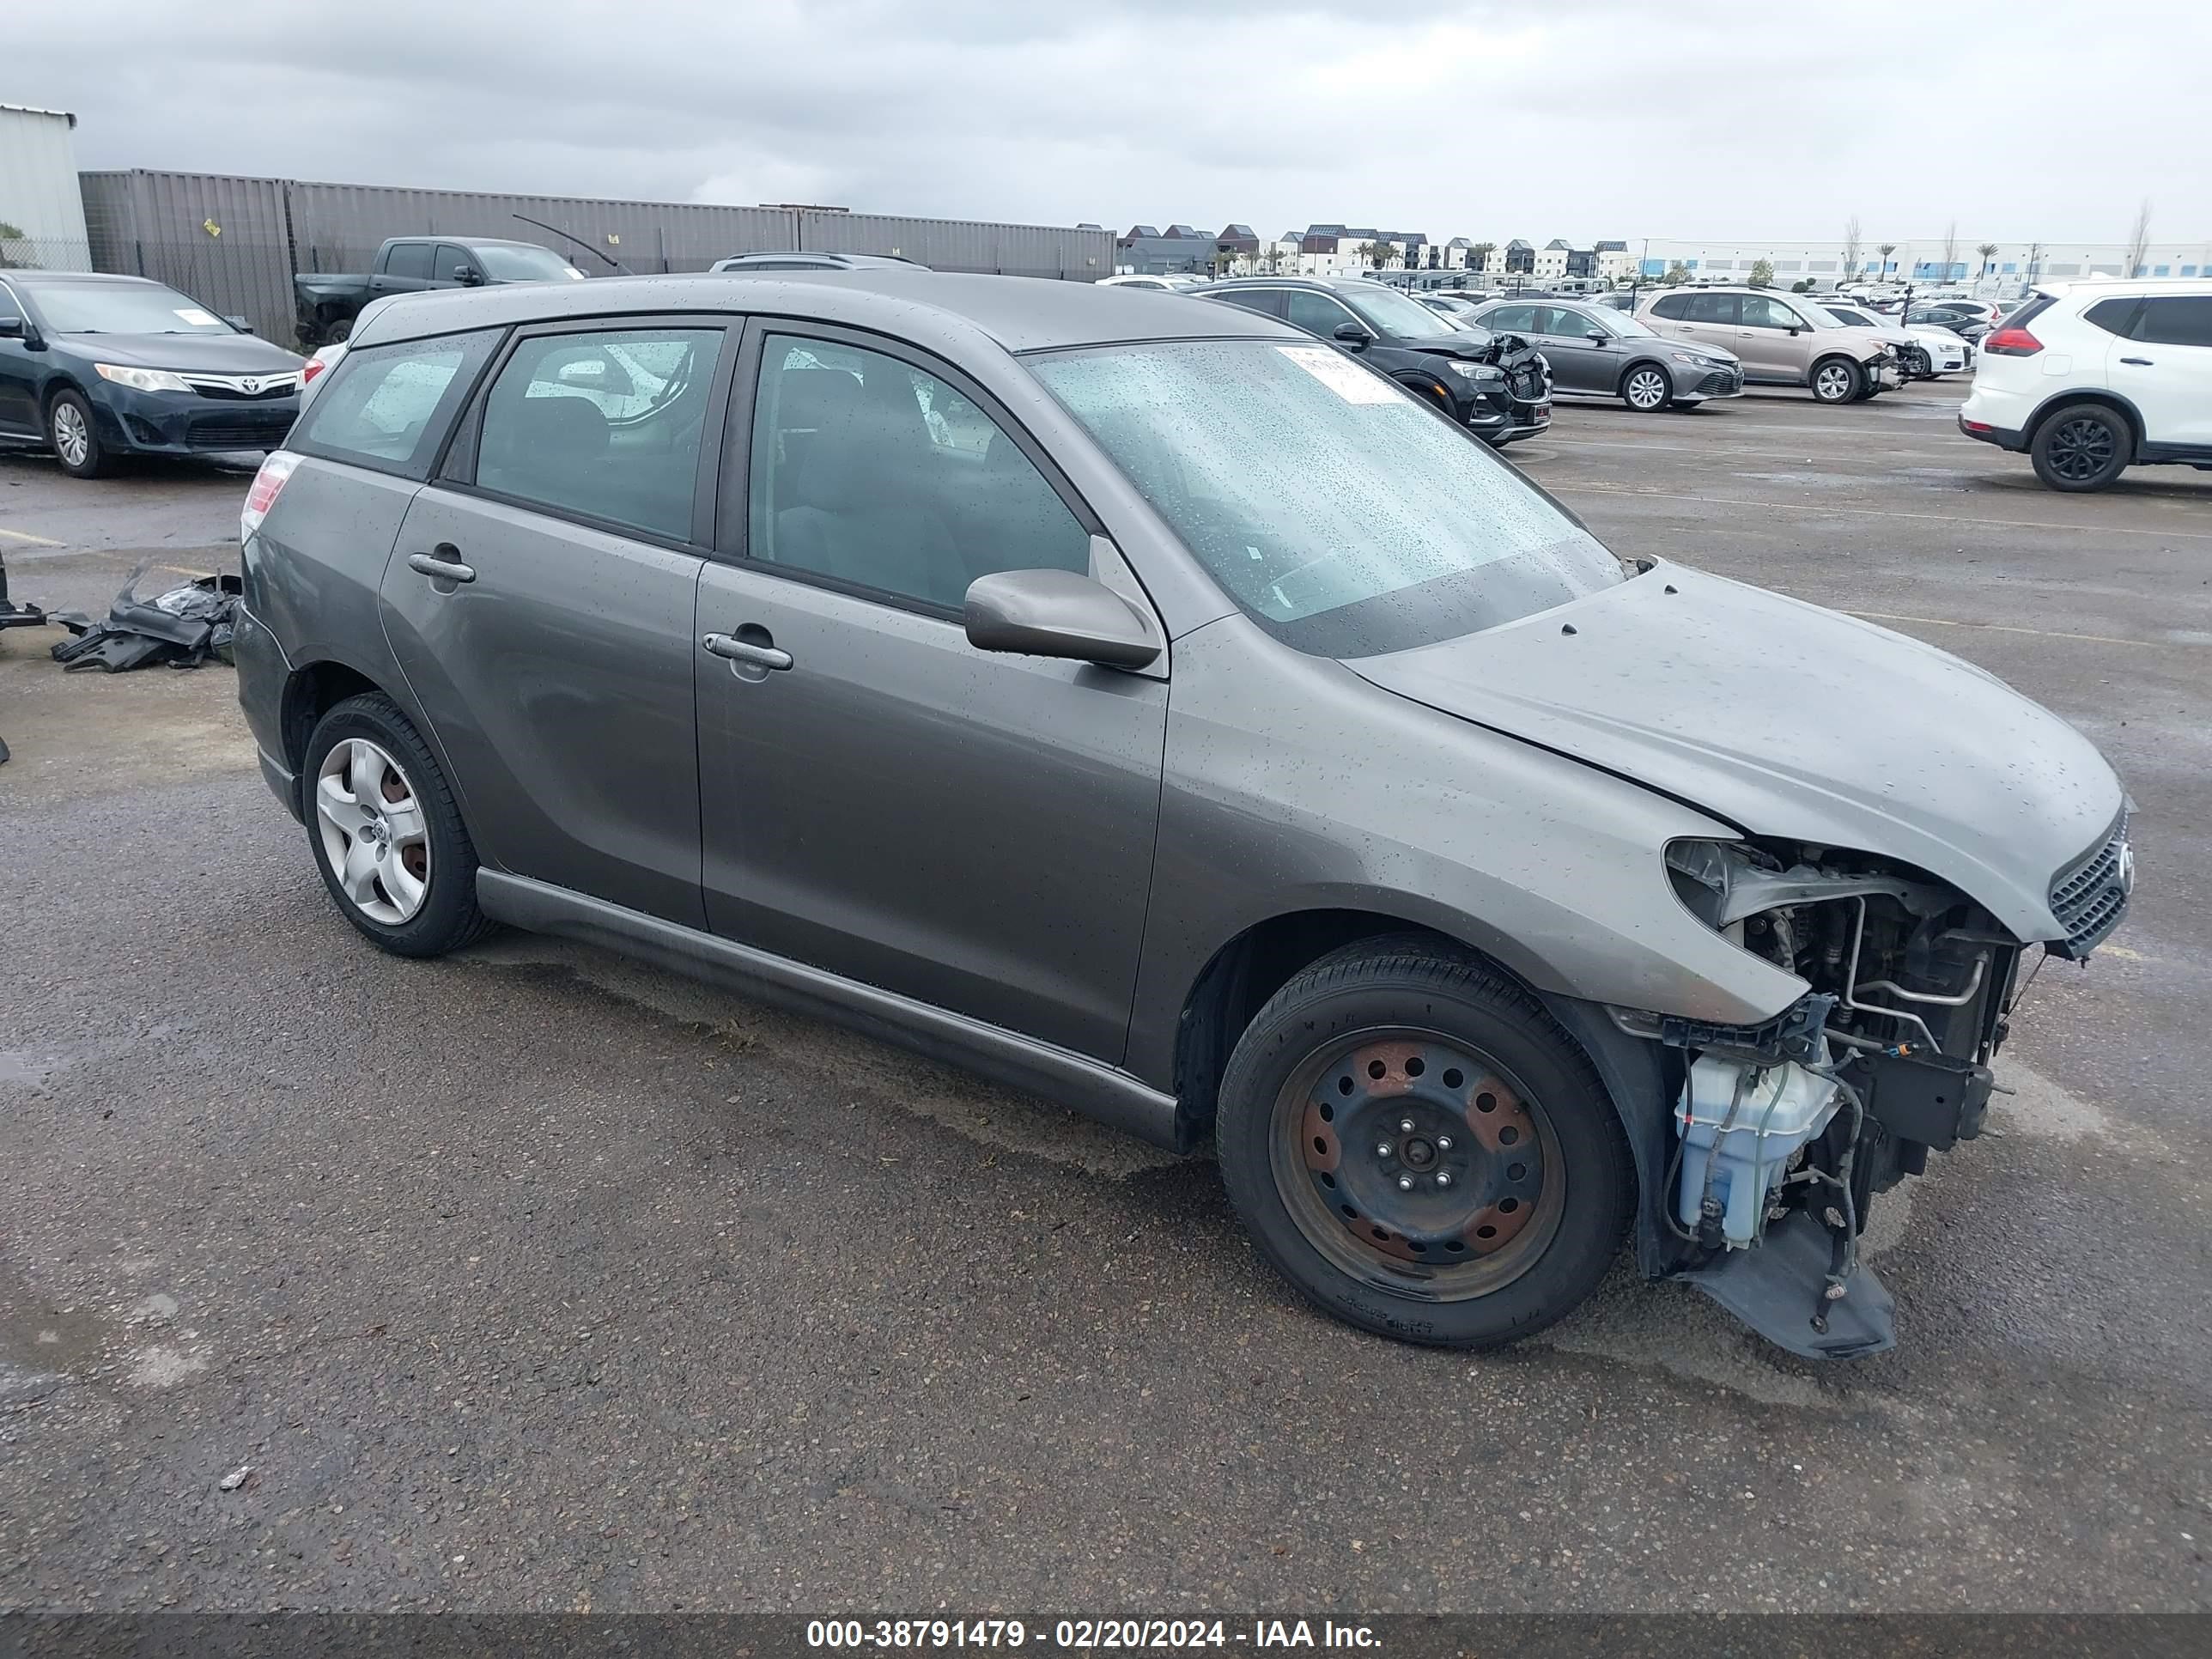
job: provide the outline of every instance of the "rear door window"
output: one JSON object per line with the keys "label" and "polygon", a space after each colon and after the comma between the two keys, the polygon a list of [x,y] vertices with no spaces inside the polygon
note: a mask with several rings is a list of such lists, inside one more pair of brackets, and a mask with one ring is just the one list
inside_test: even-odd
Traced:
{"label": "rear door window", "polygon": [[704,422],[725,337],[719,327],[683,327],[546,334],[525,337],[499,371],[484,401],[473,482],[477,488],[517,502],[687,542],[693,538]]}
{"label": "rear door window", "polygon": [[349,349],[287,443],[289,449],[418,479],[425,477],[458,407],[499,339],[501,331],[488,330],[418,341]]}
{"label": "rear door window", "polygon": [[1308,290],[1291,290],[1288,296],[1287,319],[1291,325],[1326,339],[1334,337],[1335,330],[1344,323],[1358,321],[1347,307],[1330,296]]}
{"label": "rear door window", "polygon": [[388,252],[386,269],[387,276],[409,280],[428,280],[432,275],[432,246],[424,243],[407,243],[393,246]]}
{"label": "rear door window", "polygon": [[1479,319],[1482,325],[1496,332],[1534,333],[1537,331],[1534,324],[1534,314],[1539,307],[1525,305],[1510,305],[1495,308],[1486,313]]}
{"label": "rear door window", "polygon": [[1223,292],[1215,297],[1221,302],[1279,319],[1285,316],[1284,295],[1282,290],[1253,289],[1235,289]]}
{"label": "rear door window", "polygon": [[2212,295],[2191,296],[2153,296],[2146,299],[2133,329],[2133,338],[2149,343],[2205,347],[2212,345]]}
{"label": "rear door window", "polygon": [[1711,325],[1732,325],[1738,322],[1738,296],[1727,294],[1699,294],[1690,296],[1686,310],[1681,313],[1686,320]]}

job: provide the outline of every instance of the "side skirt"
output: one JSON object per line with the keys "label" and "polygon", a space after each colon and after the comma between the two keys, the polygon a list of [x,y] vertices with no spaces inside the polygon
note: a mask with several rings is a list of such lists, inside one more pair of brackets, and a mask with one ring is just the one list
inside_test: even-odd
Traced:
{"label": "side skirt", "polygon": [[1064,1103],[1099,1121],[1171,1151],[1188,1151],[1188,1140],[1174,1098],[1103,1062],[929,1004],[534,879],[480,868],[477,900],[486,915],[526,931],[581,940],[719,983],[788,1011],[822,1019]]}

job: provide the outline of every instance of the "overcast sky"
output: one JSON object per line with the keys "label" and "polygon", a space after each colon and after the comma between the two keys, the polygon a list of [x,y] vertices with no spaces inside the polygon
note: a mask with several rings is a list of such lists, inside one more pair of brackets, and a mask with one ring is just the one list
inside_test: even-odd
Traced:
{"label": "overcast sky", "polygon": [[2205,86],[2212,54],[2212,0],[2138,0],[2105,8],[2059,0],[1857,0],[1820,8],[1729,0],[1328,0],[1294,8],[1244,0],[27,0],[0,8],[0,100],[74,110],[80,166],[221,171],[344,181],[734,203],[801,200],[883,212],[1052,222],[1249,222],[1265,236],[1317,220],[1425,231],[1436,237],[1832,239],[1856,212],[1869,240],[1938,237],[1954,217],[1962,240],[2124,240],[2141,197],[2154,199],[2154,240],[2212,238],[2212,135]]}

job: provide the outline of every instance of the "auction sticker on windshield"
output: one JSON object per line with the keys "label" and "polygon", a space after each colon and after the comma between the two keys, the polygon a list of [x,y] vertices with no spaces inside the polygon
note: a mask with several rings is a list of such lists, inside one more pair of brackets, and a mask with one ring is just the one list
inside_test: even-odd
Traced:
{"label": "auction sticker on windshield", "polygon": [[1393,401],[1394,394],[1389,385],[1327,347],[1291,345],[1275,348],[1279,353],[1317,379],[1348,403],[1358,404],[1382,404]]}
{"label": "auction sticker on windshield", "polygon": [[189,325],[195,326],[215,326],[219,325],[219,320],[216,316],[198,308],[177,308],[174,314]]}

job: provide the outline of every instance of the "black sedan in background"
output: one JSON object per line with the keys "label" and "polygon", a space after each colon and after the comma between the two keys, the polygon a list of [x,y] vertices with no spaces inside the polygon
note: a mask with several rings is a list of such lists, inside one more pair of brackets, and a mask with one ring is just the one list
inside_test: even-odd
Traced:
{"label": "black sedan in background", "polygon": [[102,474],[118,454],[265,451],[280,446],[298,412],[302,359],[207,311],[185,295],[146,278],[82,273],[0,271],[0,441],[48,445],[70,475],[87,478]]}
{"label": "black sedan in background", "polygon": [[1496,333],[1530,339],[1549,363],[1555,389],[1559,393],[1620,399],[1638,412],[1692,408],[1710,398],[1741,396],[1745,387],[1741,361],[1725,349],[1675,341],[1659,335],[1635,317],[1595,303],[1547,300],[1538,303],[1509,297],[1482,307],[1473,314],[1474,323]]}
{"label": "black sedan in background", "polygon": [[1551,380],[1541,356],[1528,343],[1498,337],[1475,325],[1456,323],[1378,282],[1363,279],[1258,277],[1214,283],[1191,292],[1200,299],[1227,303],[1286,321],[1352,356],[1434,402],[1440,410],[1493,446],[1502,446],[1545,431],[1551,420]]}

